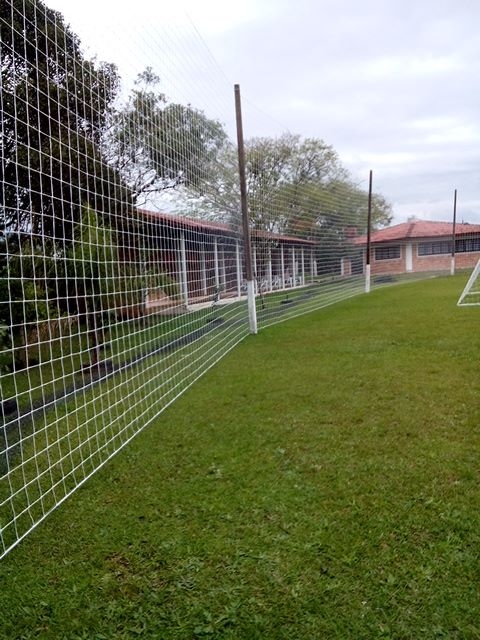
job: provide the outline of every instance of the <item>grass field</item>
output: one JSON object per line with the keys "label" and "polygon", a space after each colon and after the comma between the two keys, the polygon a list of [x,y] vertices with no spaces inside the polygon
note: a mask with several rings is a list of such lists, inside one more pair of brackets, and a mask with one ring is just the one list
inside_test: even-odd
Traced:
{"label": "grass field", "polygon": [[480,638],[480,499],[479,309],[454,306],[467,277],[441,278],[382,289],[270,328],[243,342],[156,420],[0,563],[0,638],[81,639],[261,639]]}

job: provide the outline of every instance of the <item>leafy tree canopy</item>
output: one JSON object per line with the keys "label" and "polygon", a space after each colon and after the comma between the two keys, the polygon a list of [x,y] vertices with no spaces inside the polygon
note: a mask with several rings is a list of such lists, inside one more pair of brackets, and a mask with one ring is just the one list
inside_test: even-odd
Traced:
{"label": "leafy tree canopy", "polygon": [[168,102],[167,97],[160,90],[160,79],[150,67],[138,75],[133,92],[124,108],[118,111],[114,128],[109,143],[111,159],[137,197],[137,203],[141,204],[148,196],[173,187],[185,186],[196,194],[202,193],[220,150],[227,144],[227,135],[221,123],[208,118],[203,112],[191,106]]}
{"label": "leafy tree canopy", "polygon": [[119,78],[114,65],[105,63],[98,64],[84,58],[78,38],[65,23],[61,14],[48,8],[41,0],[3,0],[0,4],[1,52],[1,97],[2,127],[0,131],[0,176],[3,186],[0,196],[0,226],[9,231],[26,231],[52,239],[69,239],[72,235],[72,222],[80,217],[82,208],[86,203],[105,215],[113,215],[116,208],[130,199],[114,170],[102,160],[100,144],[119,85]]}
{"label": "leafy tree canopy", "polygon": [[[288,233],[316,239],[327,227],[335,227],[340,234],[347,228],[354,228],[360,233],[366,229],[367,220],[368,194],[353,182],[347,170],[343,167],[335,150],[321,139],[306,138],[288,133],[278,138],[253,138],[245,142],[246,174],[249,214],[252,228],[275,233]],[[212,217],[226,218],[233,224],[238,224],[239,209],[238,180],[236,149],[232,145],[223,147],[219,153],[219,158],[209,182],[204,185],[204,199],[195,201],[197,214]],[[374,194],[372,217],[375,226],[387,225],[391,219],[391,206],[380,194]]]}

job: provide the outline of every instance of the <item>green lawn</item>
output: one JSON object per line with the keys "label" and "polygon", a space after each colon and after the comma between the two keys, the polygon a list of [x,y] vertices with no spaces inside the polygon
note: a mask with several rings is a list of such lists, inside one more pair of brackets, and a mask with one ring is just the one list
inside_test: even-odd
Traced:
{"label": "green lawn", "polygon": [[157,638],[161,640],[208,638],[236,640],[267,639],[480,638],[480,488],[480,405],[478,401],[479,309],[454,306],[467,277],[447,277],[381,289],[279,325],[248,338],[161,415],[0,563],[0,638],[103,639]]}

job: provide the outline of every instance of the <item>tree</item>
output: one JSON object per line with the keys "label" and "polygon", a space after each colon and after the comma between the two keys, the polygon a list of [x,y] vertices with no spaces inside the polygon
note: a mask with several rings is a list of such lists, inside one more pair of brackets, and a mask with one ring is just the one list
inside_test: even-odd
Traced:
{"label": "tree", "polygon": [[160,78],[148,67],[137,78],[133,92],[126,106],[118,112],[106,148],[113,166],[117,168],[135,195],[137,203],[141,203],[151,195],[183,185],[196,194],[201,194],[208,179],[209,169],[216,160],[219,152],[227,142],[227,135],[219,121],[209,119],[203,112],[189,105],[169,103],[166,96],[159,90]]}
{"label": "tree", "polygon": [[78,316],[80,322],[85,328],[89,341],[91,366],[98,362],[106,331],[112,320],[129,313],[129,310],[144,302],[145,275],[143,271],[143,264],[136,246],[133,254],[128,253],[129,240],[125,233],[106,224],[102,217],[90,208],[86,207],[79,222],[74,223],[74,232],[71,244],[55,256],[54,272],[57,284],[56,297],[58,301],[58,313],[66,313]]}
{"label": "tree", "polygon": [[[288,204],[288,221],[285,229],[286,233],[315,241],[317,262],[319,266],[319,272],[328,273],[339,273],[341,257],[353,256],[355,249],[350,241],[353,236],[366,232],[368,219],[368,193],[357,186],[349,179],[336,179],[323,186],[311,183],[293,191],[287,189],[287,193],[282,195],[283,202]],[[372,227],[379,227],[389,224],[392,216],[390,204],[380,194],[372,194]]]}
{"label": "tree", "polygon": [[322,188],[334,179],[339,179],[346,175],[333,148],[321,140],[312,138],[302,139],[299,135],[285,134],[278,139],[264,138],[254,138],[246,143],[246,167],[250,214],[253,228],[279,233],[285,232],[291,217],[292,202],[296,200],[305,188],[309,189],[312,184],[318,189]]}
{"label": "tree", "polygon": [[[1,79],[0,106],[2,114],[0,133],[0,235],[1,241],[0,272],[6,303],[1,305],[0,321],[6,329],[2,331],[4,342],[10,344],[15,354],[21,354],[30,328],[40,321],[58,317],[72,306],[72,298],[78,301],[78,289],[72,286],[72,270],[81,275],[75,283],[87,282],[86,263],[76,252],[75,226],[82,223],[82,212],[86,208],[98,212],[98,223],[101,228],[128,226],[119,215],[132,200],[118,173],[102,156],[102,142],[111,119],[112,105],[119,87],[119,78],[114,65],[84,59],[78,37],[65,25],[62,15],[46,7],[41,0],[2,0],[0,7],[1,46],[0,51]],[[97,284],[92,277],[89,282],[94,298]]]}
{"label": "tree", "polygon": [[40,246],[32,244],[33,235],[13,233],[0,238],[0,308],[0,350],[4,350],[0,367],[12,368],[14,362],[17,368],[23,368],[27,362],[27,354],[28,334],[34,325],[49,317],[49,309],[47,301],[51,288],[52,263],[50,258],[45,257]]}
{"label": "tree", "polygon": [[[303,200],[306,205],[309,191],[315,193],[315,198],[308,204],[311,209],[318,194],[334,181],[347,180],[348,174],[342,166],[334,149],[321,140],[313,138],[302,139],[301,136],[287,133],[278,138],[253,138],[245,142],[246,172],[249,212],[252,229],[274,233],[282,233],[289,227],[294,212],[300,213],[298,202]],[[234,224],[238,224],[238,165],[237,152],[233,145],[225,145],[220,151],[216,165],[205,190],[205,200],[199,205],[214,208],[221,212],[229,212],[229,220]]]}
{"label": "tree", "polygon": [[[368,194],[353,183],[349,174],[342,165],[335,150],[320,139],[310,138],[302,139],[299,135],[285,134],[279,138],[253,138],[245,142],[248,203],[251,228],[256,238],[257,262],[265,262],[270,248],[275,242],[275,234],[287,234],[315,241],[318,262],[326,272],[338,272],[341,257],[349,254],[351,250],[350,237],[355,229],[358,234],[366,231],[367,220]],[[222,151],[216,170],[211,179],[211,188],[205,191],[208,197],[196,205],[210,217],[212,210],[228,213],[228,220],[232,225],[238,225],[238,179],[235,159],[236,149],[225,147]],[[380,194],[374,194],[372,217],[374,226],[383,226],[391,221],[391,206]]]}
{"label": "tree", "polygon": [[147,292],[161,288],[174,299],[179,291],[176,283],[163,272],[159,263],[147,260],[150,244],[148,234],[142,227],[142,221],[132,222],[128,231],[108,226],[99,214],[87,207],[83,212],[81,220],[74,224],[74,233],[71,245],[56,255],[51,270],[55,274],[57,307],[56,313],[77,316],[89,339],[89,365],[96,365],[99,361],[101,348],[112,323],[137,317],[142,313]]}
{"label": "tree", "polygon": [[69,240],[72,235],[72,222],[79,219],[83,205],[87,204],[106,216],[113,216],[117,208],[129,201],[129,194],[122,186],[119,174],[102,160],[100,145],[119,84],[119,78],[113,64],[97,64],[83,57],[78,37],[65,25],[61,14],[46,7],[41,0],[2,0],[0,7],[1,47],[1,96],[2,126],[0,130],[0,178],[4,187],[0,193],[0,225],[8,231],[28,231],[48,241]]}
{"label": "tree", "polygon": [[[286,189],[286,193],[280,193],[281,200],[288,205],[286,231],[305,237],[317,237],[319,232],[326,226],[333,225],[341,229],[346,229],[350,232],[363,233],[367,231],[368,205],[368,193],[357,186],[349,179],[343,180],[334,180],[323,186],[313,183],[304,184],[301,189]],[[391,220],[391,205],[379,194],[372,194],[372,227],[380,227],[389,224]]]}

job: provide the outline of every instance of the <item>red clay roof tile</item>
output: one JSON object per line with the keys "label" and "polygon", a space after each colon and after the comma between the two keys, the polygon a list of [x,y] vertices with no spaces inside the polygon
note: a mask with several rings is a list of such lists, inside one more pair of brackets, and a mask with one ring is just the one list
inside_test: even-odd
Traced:
{"label": "red clay roof tile", "polygon": [[[138,213],[148,219],[154,220],[181,229],[206,233],[215,232],[225,234],[232,234],[232,227],[226,223],[190,218],[176,214],[169,214],[162,212],[156,212],[143,209],[137,209]],[[263,230],[251,230],[252,237],[263,238],[271,238],[273,240],[314,246],[316,242],[303,238],[289,235],[277,234]]]}
{"label": "red clay roof tile", "polygon": [[[371,242],[375,243],[404,241],[409,239],[424,238],[451,237],[453,229],[452,222],[442,222],[419,220],[413,220],[375,231],[371,235]],[[476,224],[462,223],[456,223],[455,236],[461,236],[471,234],[480,234],[480,225]],[[358,237],[354,239],[355,244],[365,244],[367,239],[366,235]]]}

